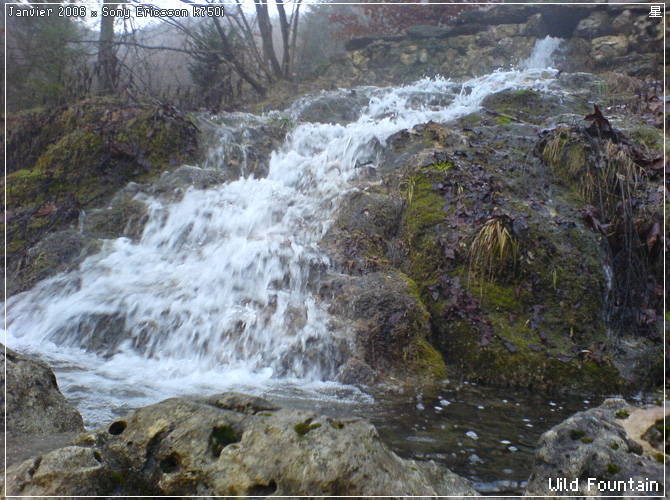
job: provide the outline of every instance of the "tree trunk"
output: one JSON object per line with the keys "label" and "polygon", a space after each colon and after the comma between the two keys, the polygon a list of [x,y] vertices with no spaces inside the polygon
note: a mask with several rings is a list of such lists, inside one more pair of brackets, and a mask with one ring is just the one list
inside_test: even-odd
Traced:
{"label": "tree trunk", "polygon": [[[115,16],[101,16],[101,26],[99,42],[97,69],[99,78],[98,85],[99,92],[104,93],[110,93],[115,90],[118,76],[118,63],[114,47],[114,28]],[[112,4],[119,2],[112,0],[103,0],[103,6],[113,9],[119,6]]]}
{"label": "tree trunk", "polygon": [[272,37],[272,27],[267,4],[263,4],[261,0],[256,0],[255,3],[259,28],[261,33],[263,51],[266,62],[270,64],[272,71],[276,78],[282,78],[282,73],[281,68],[275,54]]}
{"label": "tree trunk", "polygon": [[245,68],[237,58],[224,31],[218,18],[214,16],[212,19],[222,42],[224,59],[232,64],[236,72],[256,90],[261,96],[265,97],[266,93],[265,87],[254,78]]}
{"label": "tree trunk", "polygon": [[283,78],[287,80],[290,79],[290,57],[289,53],[290,47],[289,33],[290,29],[290,24],[287,18],[283,2],[283,0],[276,0],[277,10],[278,10],[282,40],[283,49],[282,54],[282,60],[281,73]]}
{"label": "tree trunk", "polygon": [[291,43],[290,54],[289,71],[292,76],[295,71],[295,63],[297,40],[299,13],[300,8],[301,0],[296,1],[295,11],[291,20],[292,28],[292,39]]}

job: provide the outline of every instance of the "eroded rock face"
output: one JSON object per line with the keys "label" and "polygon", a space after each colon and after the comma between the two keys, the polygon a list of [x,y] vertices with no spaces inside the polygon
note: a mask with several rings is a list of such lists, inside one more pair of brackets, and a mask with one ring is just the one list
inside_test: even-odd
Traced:
{"label": "eroded rock face", "polygon": [[[6,362],[7,374],[7,380],[4,379],[4,372],[0,372],[0,378],[2,385],[6,383],[7,395],[7,431],[9,435],[54,433],[61,432],[84,431],[83,419],[77,410],[69,404],[59,390],[56,378],[50,367],[44,362],[26,357],[8,349],[6,359],[4,353],[4,346],[0,345],[0,355],[2,363]],[[0,395],[5,395],[3,390]]]}
{"label": "eroded rock face", "polygon": [[[517,386],[538,390],[606,393],[650,386],[662,380],[662,351],[653,340],[656,331],[651,323],[645,334],[633,336],[626,332],[614,342],[608,334],[607,308],[614,295],[612,274],[623,270],[611,267],[604,235],[589,222],[585,173],[566,164],[609,165],[617,169],[617,153],[638,148],[627,137],[640,139],[649,129],[633,116],[626,132],[618,131],[616,144],[589,134],[583,125],[574,154],[566,126],[557,124],[581,120],[600,98],[593,78],[582,74],[564,74],[554,84],[558,90],[570,90],[560,101],[554,94],[530,90],[498,92],[483,101],[483,110],[447,124],[426,123],[393,135],[377,163],[360,174],[355,189],[348,193],[321,245],[329,252],[334,269],[319,285],[319,295],[352,335],[354,356],[338,376],[342,382],[370,383],[389,376],[406,381],[418,375],[440,379],[444,373],[494,385]],[[660,213],[659,176],[651,173],[645,182],[639,182],[637,198],[645,209],[638,218],[639,234],[646,235]],[[515,251],[502,261],[474,242],[493,230],[506,234]],[[657,129],[643,142],[653,148],[661,134]],[[662,282],[661,271],[651,270],[650,281]],[[652,247],[647,262],[659,262]],[[566,170],[576,177],[563,177]],[[597,148],[600,156],[590,156]]]}
{"label": "eroded rock face", "polygon": [[[631,420],[646,421],[642,416],[650,411],[631,406],[624,399],[609,399],[597,408],[578,413],[542,435],[536,452],[533,470],[525,490],[524,495],[556,495],[556,478],[567,478],[570,489],[564,488],[564,495],[588,495],[592,496],[613,495],[663,495],[664,466],[659,459],[662,455],[660,445],[657,450],[641,439],[643,432],[635,432],[639,426],[626,424]],[[653,419],[645,425],[653,428]],[[640,490],[640,484],[652,489]],[[653,481],[660,486],[657,490]]]}
{"label": "eroded rock face", "polygon": [[385,447],[372,425],[360,419],[339,420],[304,411],[278,409],[268,401],[237,394],[223,394],[199,401],[176,398],[146,407],[95,431],[80,435],[74,445],[9,468],[7,485],[9,494],[74,495],[94,494],[105,495],[137,494],[182,496],[197,495],[235,495],[256,496],[279,495],[424,495],[476,495],[467,481],[431,462],[426,464],[400,458]]}
{"label": "eroded rock face", "polygon": [[398,83],[408,79],[439,75],[451,78],[466,78],[487,73],[519,63],[528,57],[536,41],[549,36],[565,39],[567,43],[554,61],[561,70],[600,72],[610,70],[642,77],[660,78],[662,71],[662,23],[648,18],[649,9],[644,7],[618,6],[609,4],[600,6],[553,5],[497,6],[487,10],[466,11],[456,18],[454,27],[415,26],[406,30],[406,34],[394,37],[368,36],[350,40],[345,47],[348,53],[334,62],[326,71],[327,77],[338,80],[344,79],[362,83],[378,84],[383,82]]}

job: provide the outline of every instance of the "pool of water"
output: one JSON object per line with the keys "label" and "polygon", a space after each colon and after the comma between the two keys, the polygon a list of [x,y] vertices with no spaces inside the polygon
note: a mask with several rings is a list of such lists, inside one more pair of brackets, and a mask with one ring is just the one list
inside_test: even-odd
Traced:
{"label": "pool of water", "polygon": [[530,474],[535,450],[540,435],[577,412],[597,406],[606,398],[562,397],[531,394],[524,391],[486,387],[466,382],[445,381],[439,385],[409,389],[395,386],[371,388],[366,391],[368,398],[350,395],[337,400],[329,399],[316,400],[285,392],[263,395],[285,407],[315,411],[339,418],[357,416],[370,420],[376,427],[383,441],[401,457],[419,460],[432,460],[471,480],[477,490],[484,494],[519,494]]}
{"label": "pool of water", "polygon": [[425,392],[391,391],[374,395],[377,408],[367,416],[376,426],[382,438],[390,448],[402,457],[420,460],[434,460],[473,482],[476,489],[482,493],[519,494],[530,474],[535,449],[540,435],[577,412],[599,405],[604,398],[593,399],[540,396],[527,393],[479,386],[471,383],[446,382]]}

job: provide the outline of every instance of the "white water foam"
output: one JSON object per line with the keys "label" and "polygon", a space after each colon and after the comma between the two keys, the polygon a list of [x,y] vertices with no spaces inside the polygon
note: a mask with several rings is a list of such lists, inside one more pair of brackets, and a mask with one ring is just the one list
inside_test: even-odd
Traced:
{"label": "white water foam", "polygon": [[[78,270],[51,278],[7,300],[7,339],[9,347],[38,354],[55,364],[62,390],[79,404],[90,425],[112,418],[113,413],[179,394],[213,392],[232,388],[261,395],[297,386],[310,398],[360,398],[360,394],[331,382],[348,355],[350,339],[334,327],[325,307],[312,294],[310,285],[328,268],[328,259],[318,245],[329,226],[341,196],[346,193],[360,163],[377,160],[378,149],[394,133],[428,121],[446,122],[477,110],[483,98],[504,89],[547,88],[555,71],[530,70],[498,72],[457,85],[443,79],[423,80],[401,88],[360,88],[370,99],[357,121],[347,125],[302,123],[290,133],[281,149],[272,153],[267,179],[245,178],[206,190],[189,189],[180,201],[149,200],[149,220],[138,243],[125,238],[107,241],[100,253],[85,260]],[[436,105],[446,94],[454,97],[447,106]]]}
{"label": "white water foam", "polygon": [[555,63],[553,57],[560,45],[564,40],[560,38],[555,38],[547,35],[543,40],[537,40],[531,53],[529,58],[519,64],[519,69],[523,70],[538,69],[553,68]]}

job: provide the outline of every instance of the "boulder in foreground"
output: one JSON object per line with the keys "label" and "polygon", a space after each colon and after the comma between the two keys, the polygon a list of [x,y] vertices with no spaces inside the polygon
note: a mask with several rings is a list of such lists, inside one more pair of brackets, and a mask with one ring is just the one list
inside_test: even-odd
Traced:
{"label": "boulder in foreground", "polygon": [[[535,464],[524,493],[528,496],[546,495],[551,496],[598,496],[615,495],[638,496],[663,496],[665,450],[662,443],[664,418],[663,406],[643,409],[630,406],[624,399],[608,399],[600,406],[574,415],[542,435],[535,457]],[[558,484],[559,477],[567,482]]]}
{"label": "boulder in foreground", "polygon": [[310,412],[277,408],[267,401],[238,394],[229,393],[197,401],[181,398],[173,398],[141,409],[100,429],[80,435],[74,445],[9,468],[7,476],[7,493],[14,495],[168,495],[177,497],[199,495],[232,495],[255,496],[284,495],[308,496],[319,495],[446,495],[471,496],[476,494],[467,481],[432,462],[424,463],[401,459],[382,443],[374,427],[362,419],[335,419]]}
{"label": "boulder in foreground", "polygon": [[[24,356],[7,348],[5,358],[5,346],[0,344],[0,363],[6,363],[6,381],[4,372],[0,372],[0,377],[3,387],[6,383],[6,400],[7,429],[8,435],[59,433],[84,430],[82,417],[77,410],[68,403],[60,391],[54,374],[50,367],[44,362]],[[0,397],[4,396],[4,391],[0,391]]]}

